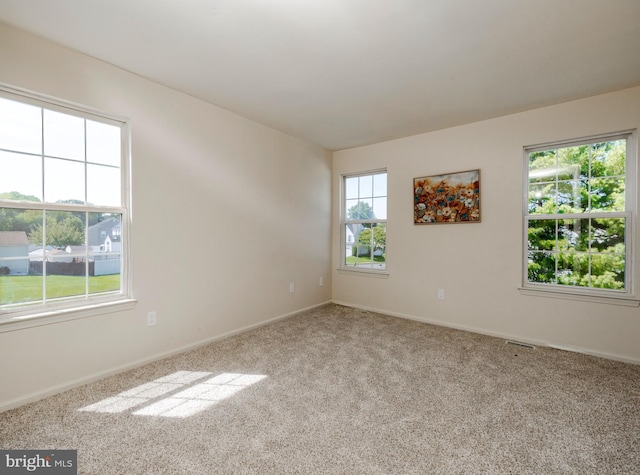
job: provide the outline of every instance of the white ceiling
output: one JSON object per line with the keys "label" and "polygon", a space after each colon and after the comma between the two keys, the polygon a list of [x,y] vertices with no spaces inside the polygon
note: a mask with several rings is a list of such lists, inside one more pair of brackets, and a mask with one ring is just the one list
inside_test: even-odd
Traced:
{"label": "white ceiling", "polygon": [[407,136],[620,89],[640,84],[640,0],[0,0],[0,20],[202,99],[279,130],[335,150]]}

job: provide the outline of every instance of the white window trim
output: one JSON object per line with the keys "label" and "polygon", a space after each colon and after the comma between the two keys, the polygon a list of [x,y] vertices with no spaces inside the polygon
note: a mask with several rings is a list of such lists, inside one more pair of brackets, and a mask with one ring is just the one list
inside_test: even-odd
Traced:
{"label": "white window trim", "polygon": [[[61,299],[51,303],[39,305],[17,304],[11,307],[16,310],[0,310],[0,333],[105,314],[130,309],[135,306],[136,301],[133,297],[132,284],[131,231],[131,144],[130,121],[125,117],[107,113],[90,107],[2,83],[0,83],[0,97],[14,100],[92,120],[98,119],[103,122],[119,126],[123,137],[122,144],[121,181],[122,207],[95,207],[98,210],[122,212],[122,255],[122,266],[120,292],[66,300]],[[9,206],[28,209],[47,209],[47,204],[35,202],[21,203],[11,202]],[[70,211],[87,211],[86,208],[69,205],[64,205],[64,209]]]}
{"label": "white window trim", "polygon": [[[636,258],[639,238],[636,227],[637,219],[638,183],[637,169],[638,163],[637,130],[631,129],[611,133],[588,136],[580,138],[528,146],[523,147],[523,200],[522,259],[521,286],[517,288],[522,295],[545,297],[636,307],[640,306],[640,284],[637,278],[639,270]],[[608,214],[627,218],[625,242],[626,256],[625,281],[625,290],[622,291],[532,283],[528,282],[528,230],[529,154],[538,151],[619,139],[625,138],[627,143],[625,166],[625,211],[621,212]],[[585,217],[579,214],[549,215],[555,217],[562,218]]]}
{"label": "white window trim", "polygon": [[[381,168],[367,171],[341,174],[340,179],[340,236],[341,244],[340,265],[337,270],[341,273],[355,275],[361,275],[369,277],[387,278],[389,276],[388,265],[388,250],[386,251],[385,268],[380,270],[376,269],[353,266],[348,266],[345,264],[346,256],[346,233],[345,228],[347,223],[346,216],[345,183],[346,178],[350,178],[385,173],[388,179],[388,172],[386,168]],[[383,223],[388,224],[388,218],[383,220],[360,220],[348,221],[351,223]],[[388,209],[388,181],[387,182],[387,211]]]}

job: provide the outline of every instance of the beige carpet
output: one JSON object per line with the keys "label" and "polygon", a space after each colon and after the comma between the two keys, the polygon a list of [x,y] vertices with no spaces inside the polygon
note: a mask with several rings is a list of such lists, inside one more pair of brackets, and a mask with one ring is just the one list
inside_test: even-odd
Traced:
{"label": "beige carpet", "polygon": [[503,340],[370,313],[331,304],[279,322],[0,414],[0,449],[78,449],[79,474],[211,474],[216,473],[441,474],[593,474],[640,473],[640,367],[551,349],[528,349],[506,344]]}

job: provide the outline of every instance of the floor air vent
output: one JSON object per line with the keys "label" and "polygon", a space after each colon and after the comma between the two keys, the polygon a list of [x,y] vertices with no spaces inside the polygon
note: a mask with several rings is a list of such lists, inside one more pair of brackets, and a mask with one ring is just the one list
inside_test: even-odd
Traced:
{"label": "floor air vent", "polygon": [[506,340],[505,343],[510,345],[514,345],[520,347],[531,349],[535,349],[536,347],[530,344],[525,343],[511,340]]}

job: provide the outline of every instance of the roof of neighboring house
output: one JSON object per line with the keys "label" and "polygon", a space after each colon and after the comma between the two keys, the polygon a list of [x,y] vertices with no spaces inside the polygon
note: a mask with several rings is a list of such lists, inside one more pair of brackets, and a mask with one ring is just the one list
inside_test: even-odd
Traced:
{"label": "roof of neighboring house", "polygon": [[[41,254],[42,252],[42,246],[31,244],[29,246],[29,252],[31,253],[36,251],[40,251]],[[47,251],[51,251],[55,249],[57,249],[56,248],[50,245],[47,245],[46,248]]]}
{"label": "roof of neighboring house", "polygon": [[27,237],[26,232],[22,231],[0,231],[0,246],[27,246],[30,244]]}
{"label": "roof of neighboring house", "polygon": [[70,245],[65,248],[66,252],[71,253],[81,253],[83,254],[87,252],[92,253],[92,250],[90,246],[78,245]]}
{"label": "roof of neighboring house", "polygon": [[66,252],[62,250],[56,249],[50,246],[47,246],[46,251],[43,251],[42,247],[29,252],[29,256],[32,257],[36,258],[37,257],[41,257],[46,253],[47,256],[53,256],[53,255],[62,253],[66,254]]}
{"label": "roof of neighboring house", "polygon": [[113,230],[119,230],[121,226],[119,219],[115,218],[108,218],[104,220],[89,227],[88,232],[88,244],[94,246],[99,245],[104,243],[105,238],[100,234],[104,231],[106,235],[111,237],[112,241],[114,237]]}

